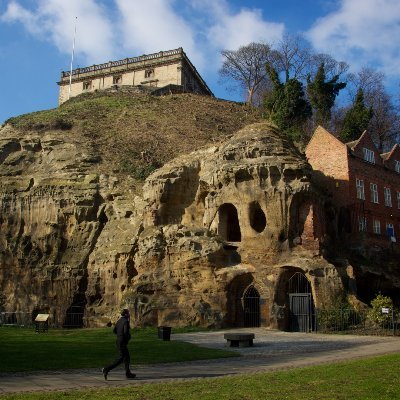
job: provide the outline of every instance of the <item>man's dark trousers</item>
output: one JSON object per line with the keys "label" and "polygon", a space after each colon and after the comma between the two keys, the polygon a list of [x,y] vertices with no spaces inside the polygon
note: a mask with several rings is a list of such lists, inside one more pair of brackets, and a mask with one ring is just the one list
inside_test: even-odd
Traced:
{"label": "man's dark trousers", "polygon": [[119,365],[123,363],[125,364],[125,371],[127,375],[130,371],[130,356],[128,348],[128,344],[125,340],[121,339],[118,338],[116,342],[117,347],[119,350],[120,354],[119,358],[114,361],[110,366],[106,367],[106,370],[109,371],[113,369]]}

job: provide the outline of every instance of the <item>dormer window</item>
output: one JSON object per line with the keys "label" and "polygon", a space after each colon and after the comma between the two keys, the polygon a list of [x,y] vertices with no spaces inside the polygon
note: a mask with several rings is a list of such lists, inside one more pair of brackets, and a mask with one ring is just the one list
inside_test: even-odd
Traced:
{"label": "dormer window", "polygon": [[395,160],[395,171],[398,173],[400,173],[400,162],[399,160]]}
{"label": "dormer window", "polygon": [[363,148],[363,152],[364,160],[370,163],[375,163],[375,156],[373,151],[369,149],[365,148]]}

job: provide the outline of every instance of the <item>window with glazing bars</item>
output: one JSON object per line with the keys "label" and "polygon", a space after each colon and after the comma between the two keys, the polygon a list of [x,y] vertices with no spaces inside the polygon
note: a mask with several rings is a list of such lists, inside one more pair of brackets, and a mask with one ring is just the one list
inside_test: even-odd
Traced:
{"label": "window with glazing bars", "polygon": [[364,147],[363,150],[364,156],[364,160],[369,162],[373,164],[375,164],[375,153],[371,150]]}
{"label": "window with glazing bars", "polygon": [[356,180],[357,198],[360,199],[365,200],[364,185],[364,181],[359,179],[356,179]]}
{"label": "window with glazing bars", "polygon": [[384,189],[385,205],[389,207],[392,207],[391,192],[390,188],[386,187]]}
{"label": "window with glazing bars", "polygon": [[379,203],[378,192],[378,188],[377,184],[372,183],[370,184],[371,198],[371,202],[375,203]]}
{"label": "window with glazing bars", "polygon": [[358,219],[359,228],[359,232],[366,232],[367,230],[367,221],[366,217],[359,216]]}
{"label": "window with glazing bars", "polygon": [[373,233],[377,234],[381,234],[381,228],[380,221],[375,219],[373,221]]}
{"label": "window with glazing bars", "polygon": [[371,163],[375,163],[375,156],[373,151],[369,149],[365,148],[363,148],[363,150],[364,160]]}

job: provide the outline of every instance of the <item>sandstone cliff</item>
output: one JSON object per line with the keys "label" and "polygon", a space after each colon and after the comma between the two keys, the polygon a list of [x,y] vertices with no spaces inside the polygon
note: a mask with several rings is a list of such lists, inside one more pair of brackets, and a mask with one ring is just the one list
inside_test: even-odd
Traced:
{"label": "sandstone cliff", "polygon": [[115,319],[121,306],[131,307],[136,325],[156,324],[218,326],[241,326],[252,323],[289,330],[289,293],[297,301],[305,293],[311,307],[323,307],[345,291],[356,294],[354,270],[345,259],[332,265],[325,254],[332,230],[326,195],[310,184],[311,169],[304,156],[273,127],[265,123],[253,123],[259,118],[242,105],[191,95],[167,96],[163,98],[121,96],[117,94],[94,95],[68,102],[58,109],[13,119],[0,130],[0,291],[5,300],[5,309],[10,311],[49,312],[53,322],[63,325],[74,312],[83,313],[87,326],[104,326]]}

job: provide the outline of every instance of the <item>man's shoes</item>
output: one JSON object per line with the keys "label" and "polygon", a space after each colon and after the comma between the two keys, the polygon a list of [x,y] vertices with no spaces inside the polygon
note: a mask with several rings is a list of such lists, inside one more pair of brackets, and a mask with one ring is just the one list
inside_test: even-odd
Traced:
{"label": "man's shoes", "polygon": [[126,378],[129,379],[134,379],[136,376],[137,375],[131,372],[127,372],[129,373],[126,373]]}
{"label": "man's shoes", "polygon": [[102,372],[105,380],[107,380],[108,372],[106,369],[107,368],[102,368]]}

